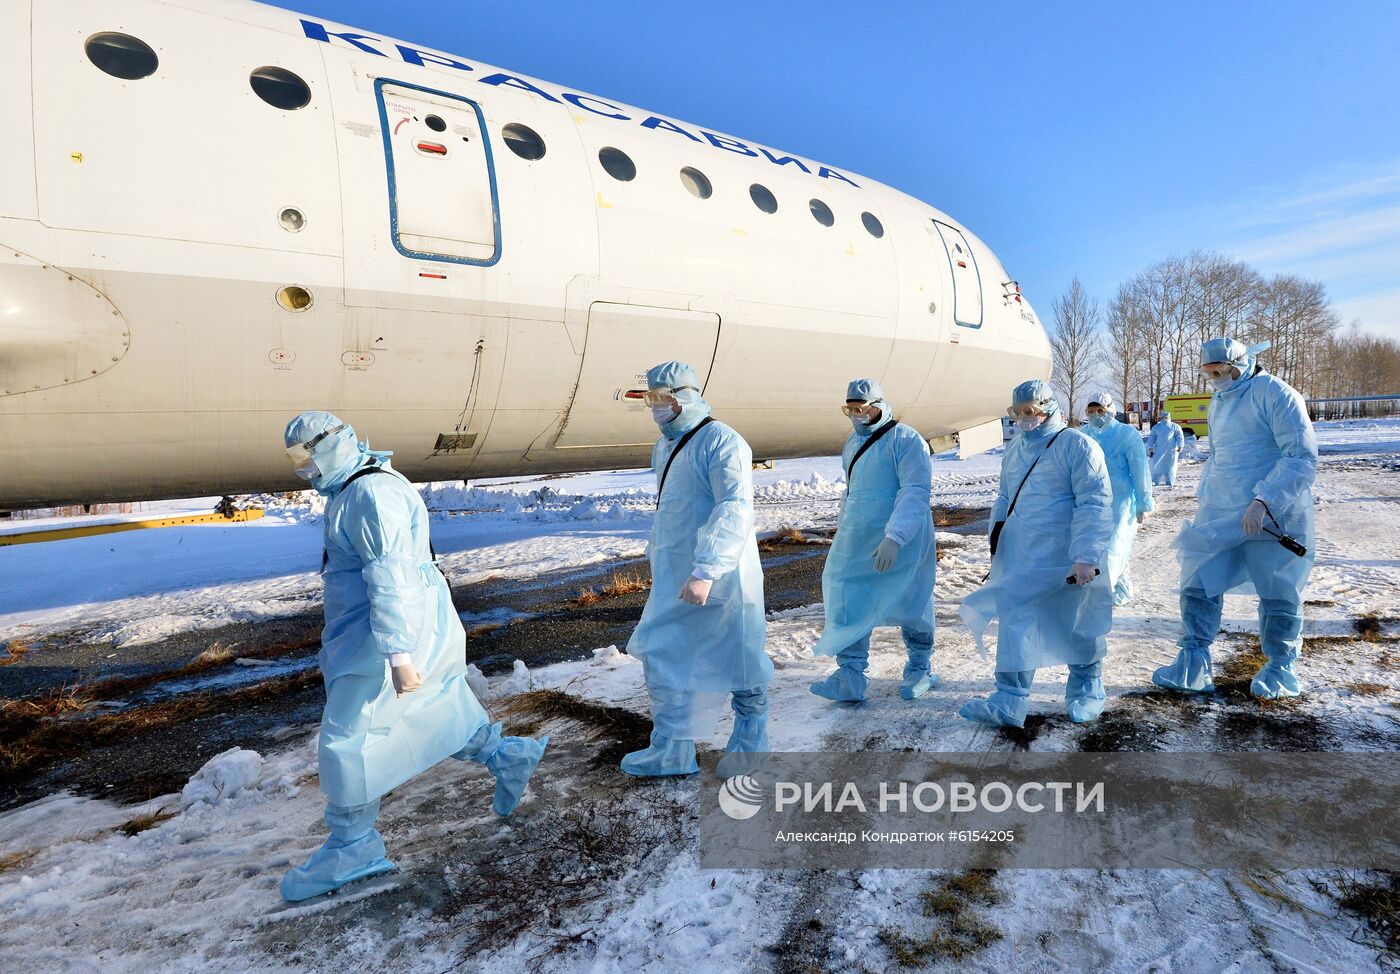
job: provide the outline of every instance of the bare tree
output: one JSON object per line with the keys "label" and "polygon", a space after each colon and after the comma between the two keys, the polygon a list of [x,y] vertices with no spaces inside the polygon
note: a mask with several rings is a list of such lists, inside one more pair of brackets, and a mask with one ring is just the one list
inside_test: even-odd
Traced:
{"label": "bare tree", "polygon": [[1053,301],[1052,310],[1055,327],[1051,342],[1054,366],[1054,379],[1058,389],[1064,394],[1065,415],[1071,425],[1078,425],[1076,411],[1079,398],[1096,373],[1101,359],[1101,313],[1098,303],[1088,295],[1076,276],[1065,293]]}
{"label": "bare tree", "polygon": [[1125,409],[1141,399],[1145,387],[1143,347],[1144,316],[1137,300],[1137,291],[1129,284],[1122,284],[1108,306],[1106,316],[1106,337],[1101,346],[1102,370],[1111,377],[1111,390]]}

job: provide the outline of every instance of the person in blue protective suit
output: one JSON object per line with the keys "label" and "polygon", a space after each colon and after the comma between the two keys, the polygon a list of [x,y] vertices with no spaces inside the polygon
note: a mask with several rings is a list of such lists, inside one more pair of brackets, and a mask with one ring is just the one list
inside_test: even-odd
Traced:
{"label": "person in blue protective suit", "polygon": [[755,758],[731,758],[735,755],[759,755],[767,751],[767,689],[774,668],[765,650],[766,630],[761,568],[753,526],[752,450],[736,431],[713,419],[696,374],[690,366],[672,361],[648,370],[646,400],[662,433],[651,458],[658,481],[658,505],[649,544],[652,584],[643,613],[626,649],[641,660],[650,697],[653,727],[648,748],[624,756],[620,769],[635,776],[685,775],[697,771],[695,737],[710,734],[725,696],[731,696],[736,721],[720,769],[722,774]]}
{"label": "person in blue protective suit", "polygon": [[931,670],[934,630],[935,538],[930,501],[932,469],[928,444],[917,431],[898,422],[878,383],[866,378],[849,383],[844,410],[855,428],[841,452],[848,488],[822,578],[825,612],[824,632],[813,650],[816,655],[836,655],[838,670],[811,685],[812,693],[836,701],[863,701],[868,685],[866,674],[872,630],[878,626],[899,626],[908,654],[900,689],[901,698],[914,700],[938,684],[939,679]]}
{"label": "person in blue protective suit", "polygon": [[987,699],[970,701],[958,711],[966,719],[995,726],[1024,727],[1034,671],[1047,665],[1068,664],[1066,708],[1073,722],[1096,720],[1104,708],[1105,694],[1101,676],[1107,634],[1112,624],[1113,590],[1102,573],[1112,537],[1112,490],[1101,448],[1089,437],[1067,426],[1048,383],[1032,379],[1015,387],[1009,412],[1020,432],[1006,447],[1002,462],[999,492],[990,517],[992,560],[989,582],[963,599],[960,613],[984,656],[983,634],[993,618],[999,621],[994,692]]}
{"label": "person in blue protective suit", "polygon": [[1184,435],[1181,426],[1175,423],[1169,413],[1164,413],[1150,431],[1147,442],[1148,457],[1151,461],[1152,481],[1154,485],[1161,484],[1171,487],[1175,486],[1178,459],[1184,447]]}
{"label": "person in blue protective suit", "polygon": [[1148,461],[1142,437],[1137,430],[1118,421],[1113,413],[1114,402],[1110,393],[1103,391],[1092,395],[1086,409],[1088,420],[1083,431],[1100,445],[1109,474],[1113,496],[1113,532],[1107,556],[1107,573],[1114,592],[1114,605],[1123,605],[1131,599],[1133,590],[1128,568],[1130,556],[1138,527],[1154,508],[1148,469]]}
{"label": "person in blue protective suit", "polygon": [[[1302,645],[1302,593],[1314,560],[1314,514],[1311,488],[1316,474],[1317,444],[1301,394],[1257,365],[1255,355],[1269,346],[1246,347],[1238,341],[1221,338],[1206,342],[1202,348],[1202,370],[1214,391],[1208,412],[1211,450],[1197,489],[1197,517],[1185,522],[1176,542],[1181,571],[1181,606],[1183,633],[1175,662],[1154,671],[1153,683],[1176,691],[1213,692],[1210,649],[1221,623],[1223,596],[1229,592],[1258,594],[1261,650],[1268,660],[1251,682],[1251,692],[1262,700],[1297,696],[1302,688],[1292,668]],[[1280,535],[1292,542],[1292,548],[1280,544]]]}
{"label": "person in blue protective suit", "polygon": [[308,410],[287,425],[283,439],[298,474],[326,498],[323,565],[325,622],[319,659],[327,694],[318,743],[320,787],[328,801],[324,819],[331,836],[303,865],[288,872],[280,886],[286,900],[299,901],[394,868],[375,825],[382,795],[449,756],[481,763],[496,777],[493,810],[504,817],[517,806],[549,740],[501,736],[501,724],[492,724],[465,681],[465,633],[453,605],[450,590],[431,553],[428,512],[417,490],[388,464],[388,453],[374,452],[358,442],[353,429],[329,413]]}

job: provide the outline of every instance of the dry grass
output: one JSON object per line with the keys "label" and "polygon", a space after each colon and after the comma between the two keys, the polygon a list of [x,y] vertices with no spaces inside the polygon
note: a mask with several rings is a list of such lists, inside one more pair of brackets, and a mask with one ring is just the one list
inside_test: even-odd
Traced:
{"label": "dry grass", "polygon": [[1353,622],[1353,628],[1359,638],[1363,641],[1372,643],[1391,642],[1398,641],[1393,637],[1386,637],[1384,633],[1385,624],[1394,620],[1374,614],[1369,614],[1357,618]]}
{"label": "dry grass", "polygon": [[1391,692],[1391,688],[1386,684],[1364,681],[1355,681],[1344,685],[1351,693],[1364,696],[1383,696]]}
{"label": "dry grass", "polygon": [[987,518],[989,514],[989,508],[954,508],[934,506],[933,511],[933,520],[935,528],[942,529],[965,526]]}
{"label": "dry grass", "polygon": [[1217,684],[1229,682],[1251,682],[1261,668],[1268,663],[1268,658],[1262,653],[1257,637],[1244,637],[1245,644],[1240,651],[1225,658],[1217,664]]}
{"label": "dry grass", "polygon": [[6,642],[3,646],[4,655],[0,657],[0,666],[10,665],[19,661],[32,649],[32,645],[29,641],[22,638],[15,638]]}
{"label": "dry grass", "polygon": [[898,927],[884,926],[879,933],[881,942],[890,950],[898,964],[904,967],[924,967],[941,960],[961,961],[1002,939],[1004,935],[983,916],[980,908],[996,906],[1004,900],[1004,895],[995,885],[997,871],[992,869],[971,869],[939,877],[920,896],[923,916],[934,920],[932,930],[922,938],[911,937]]}
{"label": "dry grass", "polygon": [[178,671],[182,675],[197,672],[230,662],[235,658],[234,647],[227,647],[216,641]]}
{"label": "dry grass", "polygon": [[67,720],[42,719],[29,723],[20,734],[0,745],[0,784],[17,781],[40,766],[83,750],[88,750],[219,712],[236,710],[245,705],[284,695],[318,683],[323,679],[318,669],[279,678],[226,694],[204,692],[121,712]]}
{"label": "dry grass", "polygon": [[154,812],[137,816],[120,826],[116,830],[130,837],[150,829],[163,822],[175,817],[178,812],[166,812],[163,806]]}
{"label": "dry grass", "polygon": [[814,543],[798,528],[786,525],[779,528],[774,535],[759,541],[758,546],[760,551],[771,552],[785,545],[795,544],[802,545]]}
{"label": "dry grass", "polygon": [[64,685],[39,696],[7,701],[0,703],[0,737],[8,737],[43,720],[81,712],[87,708],[93,698],[78,686]]}
{"label": "dry grass", "polygon": [[489,623],[476,626],[466,631],[466,639],[471,640],[482,637],[503,628],[503,624],[499,623]]}
{"label": "dry grass", "polygon": [[0,874],[13,870],[21,869],[38,855],[39,850],[32,849],[18,852],[0,855]]}
{"label": "dry grass", "polygon": [[597,604],[606,599],[614,598],[648,590],[651,584],[650,578],[638,572],[627,572],[615,571],[609,580],[597,589],[590,588],[582,589],[572,601],[573,606],[589,607]]}
{"label": "dry grass", "polygon": [[1363,918],[1370,928],[1371,934],[1365,942],[1381,951],[1383,957],[1393,965],[1400,957],[1400,872],[1382,871],[1374,874],[1372,879],[1364,879],[1355,874],[1344,874],[1337,882],[1337,901],[1342,908]]}

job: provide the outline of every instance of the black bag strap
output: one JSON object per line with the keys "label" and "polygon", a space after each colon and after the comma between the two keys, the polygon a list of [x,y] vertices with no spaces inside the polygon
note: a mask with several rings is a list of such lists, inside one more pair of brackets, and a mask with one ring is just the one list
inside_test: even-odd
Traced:
{"label": "black bag strap", "polygon": [[1049,452],[1055,441],[1068,427],[1065,427],[1055,433],[1040,454],[1034,460],[1017,489],[1008,508],[1007,514],[1004,520],[1008,520],[1014,510],[1020,494],[1026,483],[1041,459]]}
{"label": "black bag strap", "polygon": [[656,504],[658,509],[667,477],[672,464],[678,455],[692,438],[702,429],[713,421],[713,417],[707,417],[683,435],[670,455],[664,468],[658,489]]}
{"label": "black bag strap", "polygon": [[[993,525],[989,541],[990,554],[994,558],[997,552],[1000,535],[1003,528],[1014,510],[1019,496],[1027,481],[1042,457],[1046,455],[1060,434],[1064,432],[1067,427],[1065,427],[1055,433],[1042,451],[1034,460],[1024,476],[1013,497],[1005,517]],[[990,571],[983,581],[990,576]]]}
{"label": "black bag strap", "polygon": [[854,455],[846,472],[846,477],[848,489],[851,481],[851,475],[856,465],[865,452],[894,427],[898,425],[898,419],[892,418],[872,434]]}
{"label": "black bag strap", "polygon": [[[346,489],[357,480],[368,475],[376,473],[389,474],[389,472],[378,465],[378,460],[376,459],[357,471],[348,478],[336,498],[343,496]],[[321,567],[321,572],[323,575],[328,563],[328,552],[323,546],[323,555]],[[429,544],[431,558],[436,564],[437,556],[430,537]]]}

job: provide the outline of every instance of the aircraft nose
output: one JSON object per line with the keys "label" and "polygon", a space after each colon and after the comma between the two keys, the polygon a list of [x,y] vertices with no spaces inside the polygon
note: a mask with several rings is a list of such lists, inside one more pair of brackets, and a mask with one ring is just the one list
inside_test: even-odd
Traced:
{"label": "aircraft nose", "polygon": [[130,345],[130,330],[124,317],[104,294],[72,273],[0,244],[0,398],[71,384],[103,373],[123,357]]}

